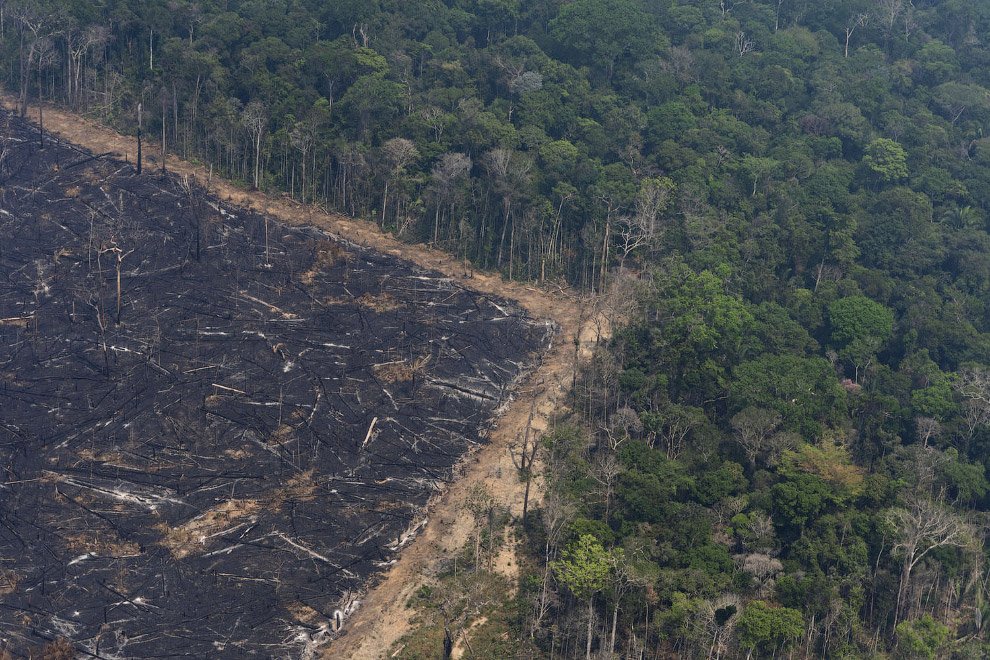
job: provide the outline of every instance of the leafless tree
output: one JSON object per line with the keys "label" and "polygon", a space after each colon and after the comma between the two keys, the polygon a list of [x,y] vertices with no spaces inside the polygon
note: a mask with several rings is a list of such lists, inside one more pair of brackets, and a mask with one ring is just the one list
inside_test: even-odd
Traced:
{"label": "leafless tree", "polygon": [[629,254],[640,247],[655,247],[663,237],[664,229],[660,219],[668,207],[676,186],[669,178],[663,178],[650,178],[643,181],[636,199],[634,214],[620,217],[617,222],[617,234],[623,254],[619,262],[621,268]]}
{"label": "leafless tree", "polygon": [[67,29],[65,33],[66,49],[69,59],[69,73],[67,77],[68,95],[73,108],[78,109],[81,99],[83,65],[89,51],[106,43],[110,39],[109,29],[104,26],[92,25],[81,31],[76,27]]}
{"label": "leafless tree", "polygon": [[453,212],[452,198],[456,183],[470,172],[472,164],[470,157],[463,153],[456,152],[443,154],[431,170],[432,185],[436,198],[436,205],[433,238],[434,245],[439,241],[441,223],[444,207],[448,212],[448,217],[452,216]]}
{"label": "leafless tree", "polygon": [[962,403],[963,414],[961,418],[963,422],[964,440],[965,440],[964,453],[968,453],[969,444],[972,440],[978,427],[990,424],[990,410],[980,401],[973,399],[968,399]]}
{"label": "leafless tree", "polygon": [[657,428],[651,429],[652,433],[648,438],[648,444],[652,447],[654,442],[658,439],[668,459],[676,459],[684,448],[687,438],[694,429],[702,425],[705,419],[703,411],[689,406],[670,404],[663,408],[660,413],[662,420]]}
{"label": "leafless tree", "polygon": [[497,576],[481,573],[461,573],[458,577],[442,585],[442,591],[433,616],[442,625],[444,633],[444,645],[443,660],[450,660],[455,641],[459,638],[463,640],[473,657],[474,651],[466,634],[466,624],[472,618],[480,615],[485,608],[495,602],[497,591]]}
{"label": "leafless tree", "polygon": [[122,264],[125,258],[135,251],[133,248],[125,252],[122,248],[118,247],[114,240],[105,250],[105,252],[113,253],[116,260],[115,269],[116,267],[116,322],[119,324],[121,320],[122,298],[122,293],[121,274]]}
{"label": "leafless tree", "polygon": [[38,88],[39,130],[40,148],[44,150],[43,96],[43,76],[46,69],[55,65],[58,60],[58,53],[51,38],[45,37],[38,40],[36,59],[37,57]]}
{"label": "leafless tree", "polygon": [[660,60],[660,70],[672,76],[681,82],[696,81],[697,77],[694,67],[694,58],[689,48],[685,46],[672,46],[665,57]]}
{"label": "leafless tree", "polygon": [[866,26],[869,21],[869,14],[865,13],[861,13],[854,16],[845,28],[845,43],[844,56],[848,59],[850,40],[855,30],[859,27]]}
{"label": "leafless tree", "polygon": [[317,125],[312,121],[306,120],[296,122],[289,136],[290,142],[293,148],[300,152],[301,158],[301,174],[300,201],[305,204],[307,201],[306,189],[307,181],[307,166],[310,152],[313,148],[316,142],[317,136]]}
{"label": "leafless tree", "polygon": [[656,578],[656,574],[645,573],[637,569],[633,555],[640,554],[638,550],[630,553],[622,549],[616,549],[607,554],[610,567],[611,595],[613,599],[611,627],[607,653],[604,657],[614,658],[618,616],[623,596],[635,588],[648,586]]}
{"label": "leafless tree", "polygon": [[956,383],[956,388],[964,397],[980,402],[990,410],[990,369],[981,366],[979,367],[963,367],[958,372],[958,377]]}
{"label": "leafless tree", "polygon": [[557,559],[559,544],[569,523],[573,519],[574,513],[572,506],[568,505],[558,494],[550,492],[544,498],[541,510],[541,518],[545,534],[545,542],[543,564],[541,571],[541,584],[539,592],[535,597],[533,622],[531,630],[531,638],[535,636],[535,632],[540,626],[544,617],[549,613],[552,604],[553,592],[550,585],[552,578],[552,562]]}
{"label": "leafless tree", "polygon": [[624,268],[620,268],[608,282],[607,289],[599,298],[600,306],[599,318],[603,321],[602,332],[605,326],[616,327],[632,322],[635,316],[641,312],[640,296],[642,289],[642,280],[635,274]]}
{"label": "leafless tree", "polygon": [[768,438],[764,452],[764,460],[767,466],[774,466],[778,465],[784,452],[796,449],[801,443],[801,435],[792,431],[778,431]]}
{"label": "leafless tree", "polygon": [[612,451],[599,453],[591,468],[589,475],[598,485],[599,494],[604,504],[605,509],[603,518],[606,522],[610,520],[612,498],[614,494],[615,483],[623,470],[623,466]]}
{"label": "leafless tree", "polygon": [[927,447],[930,440],[936,439],[941,436],[942,432],[941,424],[936,420],[932,418],[918,415],[915,419],[915,426],[919,439],[921,439],[923,447]]}
{"label": "leafless tree", "polygon": [[381,223],[384,228],[386,222],[386,217],[389,186],[390,182],[397,180],[406,167],[420,155],[413,142],[406,138],[392,138],[385,142],[382,148],[382,153],[388,169],[385,177],[383,194]]}
{"label": "leafless tree", "polygon": [[749,530],[753,533],[756,538],[757,547],[765,545],[767,541],[773,542],[774,533],[774,528],[772,518],[760,511],[756,511],[749,515]]}
{"label": "leafless tree", "polygon": [[904,0],[877,0],[873,13],[881,24],[886,40],[888,40],[893,32],[894,26],[905,9]]}
{"label": "leafless tree", "polygon": [[742,602],[738,595],[729,593],[706,603],[699,613],[700,621],[708,646],[706,660],[719,660],[727,652],[736,626],[740,618]]}
{"label": "leafless tree", "polygon": [[615,356],[609,351],[601,350],[596,350],[579,383],[582,402],[586,419],[593,422],[592,427],[603,428],[609,424],[608,418],[614,407],[618,391],[618,379],[620,368]]}
{"label": "leafless tree", "polygon": [[251,135],[254,148],[254,166],[253,187],[259,189],[260,161],[260,154],[261,140],[265,133],[268,123],[268,115],[266,105],[261,101],[252,99],[243,110],[241,118],[243,123]]}
{"label": "leafless tree", "polygon": [[5,118],[2,127],[0,127],[0,183],[3,183],[6,179],[9,171],[7,165],[7,158],[11,144],[10,115],[8,114]]}
{"label": "leafless tree", "polygon": [[920,562],[934,550],[944,547],[961,547],[970,542],[971,534],[968,526],[953,512],[940,501],[934,501],[924,496],[911,496],[904,507],[889,510],[886,515],[886,519],[893,529],[898,539],[892,550],[902,555],[902,569],[897,598],[894,625],[903,618],[906,595],[909,589],[912,572]]}
{"label": "leafless tree", "polygon": [[740,57],[753,50],[755,43],[752,39],[748,38],[743,31],[737,31],[735,38],[735,45]]}
{"label": "leafless tree", "polygon": [[781,561],[767,554],[757,552],[733,557],[742,570],[756,578],[758,582],[758,595],[762,598],[769,594],[773,589],[776,576],[784,569]]}
{"label": "leafless tree", "polygon": [[495,148],[485,154],[484,163],[492,181],[493,187],[502,199],[504,214],[496,262],[497,267],[501,267],[507,233],[511,225],[509,258],[510,262],[509,277],[511,278],[514,233],[513,212],[515,203],[523,194],[529,183],[529,173],[533,165],[532,160],[503,148]]}
{"label": "leafless tree", "polygon": [[641,433],[644,428],[637,413],[632,409],[628,407],[622,407],[617,410],[610,416],[606,425],[602,427],[607,439],[610,449],[614,451],[620,445],[628,439]]}
{"label": "leafless tree", "polygon": [[903,13],[904,38],[908,39],[913,31],[917,29],[919,26],[915,13],[915,8],[913,2],[908,2]]}
{"label": "leafless tree", "polygon": [[435,141],[438,145],[446,125],[445,114],[441,108],[434,106],[430,106],[423,109],[420,114],[433,131],[435,136]]}
{"label": "leafless tree", "polygon": [[748,504],[745,498],[737,496],[730,496],[718,501],[710,508],[718,527],[728,526],[734,516],[742,512]]}
{"label": "leafless tree", "polygon": [[475,571],[481,570],[482,550],[482,542],[487,533],[488,544],[487,551],[487,565],[489,572],[493,564],[497,546],[494,538],[499,517],[504,509],[504,505],[491,491],[485,484],[477,484],[470,492],[464,504],[464,508],[471,514],[474,525],[473,533],[475,545],[474,554]]}
{"label": "leafless tree", "polygon": [[733,416],[730,422],[733,428],[735,440],[743,447],[752,468],[755,468],[757,456],[768,448],[769,441],[781,424],[782,418],[779,413],[753,407],[749,407]]}

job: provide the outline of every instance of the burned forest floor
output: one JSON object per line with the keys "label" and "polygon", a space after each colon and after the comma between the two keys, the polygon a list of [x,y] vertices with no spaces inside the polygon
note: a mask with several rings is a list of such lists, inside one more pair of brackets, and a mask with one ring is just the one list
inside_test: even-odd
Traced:
{"label": "burned forest floor", "polygon": [[[394,605],[396,597],[372,593],[357,607],[369,576],[392,564],[383,587],[411,561],[425,561],[433,552],[418,539],[395,565],[396,555],[417,536],[444,533],[424,513],[432,501],[441,521],[454,515],[433,500],[464,467],[463,456],[489,439],[504,450],[539,409],[549,415],[575,349],[554,339],[555,318],[576,338],[577,308],[528,287],[502,286],[492,277],[458,278],[430,268],[445,258],[424,248],[403,248],[359,222],[335,219],[279,201],[263,203],[219,184],[206,192],[192,167],[176,163],[166,177],[150,168],[139,176],[114,145],[72,134],[72,117],[46,112],[62,136],[39,147],[37,129],[0,110],[0,571],[0,625],[3,641],[14,653],[62,637],[94,657],[297,658],[332,653],[333,657],[358,657],[363,651],[330,646],[340,620],[352,616],[355,631],[376,629],[376,597]],[[539,366],[527,384],[530,401],[509,403],[529,371]]]}

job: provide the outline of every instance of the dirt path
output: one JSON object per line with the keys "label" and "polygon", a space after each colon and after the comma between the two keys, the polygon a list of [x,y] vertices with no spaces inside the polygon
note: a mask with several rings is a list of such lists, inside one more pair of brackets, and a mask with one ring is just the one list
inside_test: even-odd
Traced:
{"label": "dirt path", "polygon": [[[483,482],[517,516],[521,514],[525,487],[514,468],[513,450],[518,451],[528,424],[536,435],[547,428],[553,415],[563,403],[572,378],[576,352],[587,355],[603,329],[590,320],[584,301],[565,291],[550,293],[525,284],[503,281],[500,276],[470,271],[448,254],[420,245],[408,245],[382,233],[374,223],[339,215],[239,187],[209,174],[205,168],[169,156],[165,165],[171,172],[194,179],[229,202],[270,214],[289,224],[313,224],[349,241],[412,261],[421,266],[443,272],[470,289],[514,299],[536,318],[551,318],[561,327],[553,347],[523,385],[491,435],[489,444],[462,461],[461,475],[430,508],[428,524],[363,598],[360,608],[346,621],[343,635],[320,651],[323,659],[376,660],[383,657],[401,636],[410,630],[412,611],[405,606],[414,591],[468,540],[472,523],[459,507],[474,486]],[[77,115],[46,105],[44,115],[46,130],[96,153],[110,153],[133,160],[137,150],[137,141]],[[517,565],[511,549],[502,553],[499,564],[502,571],[511,575]],[[9,109],[17,108],[13,95],[0,92],[0,102]],[[146,171],[153,172],[161,167],[156,155],[145,158]],[[530,493],[531,504],[541,499],[536,487]],[[33,105],[27,118],[37,119],[38,110]]]}

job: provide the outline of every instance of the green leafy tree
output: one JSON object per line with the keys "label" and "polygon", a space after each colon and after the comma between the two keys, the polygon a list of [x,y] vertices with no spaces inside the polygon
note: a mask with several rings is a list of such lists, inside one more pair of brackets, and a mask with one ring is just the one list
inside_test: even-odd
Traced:
{"label": "green leafy tree", "polygon": [[614,562],[609,552],[605,550],[595,537],[589,534],[581,536],[564,550],[562,559],[553,563],[553,569],[558,580],[568,588],[575,597],[587,601],[588,607],[588,615],[586,650],[586,659],[590,660],[591,656],[594,614],[594,599],[597,594],[607,587]]}
{"label": "green leafy tree", "polygon": [[748,657],[757,651],[757,656],[773,654],[776,650],[798,640],[804,632],[804,622],[800,611],[786,607],[772,607],[764,601],[755,601],[746,605],[739,622],[739,639],[741,644],[750,649]]}
{"label": "green leafy tree", "polygon": [[893,332],[894,315],[893,311],[863,296],[852,296],[833,301],[828,307],[831,343],[843,360],[854,367],[854,382],[858,384],[877,362],[876,355]]}
{"label": "green leafy tree", "polygon": [[870,336],[884,342],[889,338],[893,330],[894,315],[893,311],[874,301],[862,296],[851,296],[834,301],[828,308],[831,341],[834,346],[840,347],[855,339]]}
{"label": "green leafy tree", "polygon": [[879,181],[886,183],[895,182],[908,177],[907,155],[902,146],[896,142],[887,138],[877,138],[867,147],[863,162]]}
{"label": "green leafy tree", "polygon": [[788,538],[792,540],[803,530],[808,523],[821,514],[832,501],[833,497],[832,490],[824,480],[816,475],[804,474],[796,474],[787,480],[773,486],[771,490],[774,520],[780,530],[786,533]]}
{"label": "green leafy tree", "polygon": [[936,621],[928,614],[919,619],[910,621],[904,621],[897,625],[896,630],[898,643],[897,656],[906,660],[932,660],[939,651],[945,648],[950,639],[949,629],[944,625]]}
{"label": "green leafy tree", "polygon": [[837,423],[846,409],[846,395],[839,383],[831,364],[822,357],[807,358],[786,354],[782,355],[765,355],[757,359],[741,363],[735,368],[730,400],[738,410],[750,406],[778,412],[783,418],[782,428],[800,432],[810,439],[820,435],[823,424]]}

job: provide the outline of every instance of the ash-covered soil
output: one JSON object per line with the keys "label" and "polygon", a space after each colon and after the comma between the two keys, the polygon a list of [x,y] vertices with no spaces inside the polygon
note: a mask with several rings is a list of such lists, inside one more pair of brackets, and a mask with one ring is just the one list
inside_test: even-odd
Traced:
{"label": "ash-covered soil", "polygon": [[0,644],[17,653],[59,637],[70,639],[82,654],[102,658],[306,658],[336,633],[337,623],[357,606],[352,595],[412,537],[426,505],[466,450],[478,443],[532,360],[549,342],[549,328],[507,302],[461,288],[449,279],[403,262],[337,243],[319,230],[289,227],[252,212],[232,208],[179,178],[151,173],[61,142],[39,149],[37,130],[0,113]]}

